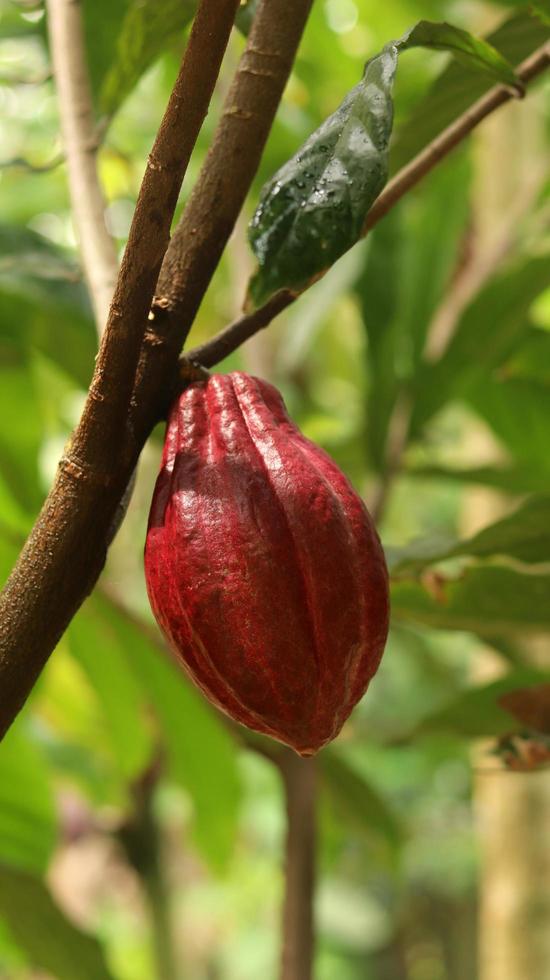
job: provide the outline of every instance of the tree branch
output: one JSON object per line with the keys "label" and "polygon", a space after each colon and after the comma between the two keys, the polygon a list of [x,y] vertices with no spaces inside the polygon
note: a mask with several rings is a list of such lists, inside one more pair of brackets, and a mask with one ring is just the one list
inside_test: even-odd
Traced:
{"label": "tree branch", "polygon": [[152,151],[143,180],[110,314],[82,418],[63,459],[39,518],[0,597],[0,735],[7,730],[68,623],[96,581],[104,562],[110,526],[142,447],[128,421],[136,369],[147,325],[147,318],[181,182],[209,103],[239,0],[201,0],[181,67]]}
{"label": "tree branch", "polygon": [[97,329],[100,336],[106,321],[117,277],[118,259],[114,242],[107,230],[105,222],[105,202],[97,171],[97,155],[98,141],[94,117],[83,31],[81,4],[66,0],[47,0],[49,36],[57,91],[60,120],[67,166],[72,210],[76,224],[85,275],[94,311]]}
{"label": "tree branch", "polygon": [[310,980],[312,973],[314,945],[313,903],[315,883],[315,822],[317,773],[315,759],[302,759],[289,749],[277,756],[277,764],[281,770],[286,794],[287,822],[285,881],[285,894],[283,912],[283,944],[280,980]]}
{"label": "tree branch", "polygon": [[137,440],[143,445],[152,428],[167,410],[179,387],[177,359],[239,214],[255,174],[289,75],[313,0],[261,0],[246,45],[224,104],[223,112],[201,172],[168,248],[157,285],[150,318],[150,326],[143,349],[133,399],[135,407],[130,421]]}
{"label": "tree branch", "polygon": [[[366,235],[389,211],[447,155],[472,132],[474,128],[495,110],[513,98],[517,98],[517,93],[504,86],[497,86],[491,90],[444,130],[390,181],[370,209],[362,229],[362,236]],[[235,321],[212,338],[184,356],[209,368],[236,350],[243,342],[268,325],[281,311],[295,301],[309,286],[299,293],[282,290],[270,298],[263,306]],[[546,43],[517,68],[517,76],[526,84],[550,67],[550,45]]]}

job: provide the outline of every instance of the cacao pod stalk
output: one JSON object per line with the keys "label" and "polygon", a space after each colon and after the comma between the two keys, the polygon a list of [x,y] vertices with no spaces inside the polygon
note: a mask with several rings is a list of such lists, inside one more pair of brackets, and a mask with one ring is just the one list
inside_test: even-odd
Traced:
{"label": "cacao pod stalk", "polygon": [[149,598],[157,621],[193,681],[214,704],[238,722],[292,746],[301,756],[311,755],[336,736],[377,669],[386,642],[389,609],[387,569],[378,536],[364,504],[342,472],[325,452],[304,437],[287,415],[281,396],[272,385],[238,371],[192,384],[179,396],[170,413],[162,462],[153,497],[145,551],[145,570]]}

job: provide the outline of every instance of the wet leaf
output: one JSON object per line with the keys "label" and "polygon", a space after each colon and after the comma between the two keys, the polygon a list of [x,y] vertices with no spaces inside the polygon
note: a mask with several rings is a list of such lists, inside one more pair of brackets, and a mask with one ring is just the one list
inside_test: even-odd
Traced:
{"label": "wet leaf", "polygon": [[367,63],[363,79],[346,97],[341,105],[308,140],[298,153],[278,172],[262,193],[259,205],[250,225],[250,240],[260,268],[249,286],[253,300],[257,305],[281,287],[299,290],[325,270],[359,239],[366,213],[387,180],[388,148],[393,116],[391,93],[397,65],[397,47],[390,43],[380,54]]}

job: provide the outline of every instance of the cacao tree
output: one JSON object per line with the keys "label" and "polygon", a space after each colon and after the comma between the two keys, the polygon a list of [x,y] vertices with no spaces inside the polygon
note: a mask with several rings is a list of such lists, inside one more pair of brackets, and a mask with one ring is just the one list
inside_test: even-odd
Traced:
{"label": "cacao tree", "polygon": [[[535,911],[489,935],[486,911],[475,924],[478,883],[471,807],[472,770],[547,788],[550,735],[547,657],[533,654],[533,638],[549,634],[547,434],[549,297],[547,96],[550,38],[547,3],[510,3],[463,12],[448,0],[409,0],[396,11],[346,0],[80,1],[0,0],[0,74],[6,112],[0,263],[0,556],[4,573],[0,624],[0,975],[100,978],[256,977],[433,980],[493,976],[488,952],[506,930],[537,952],[504,957],[539,980],[546,976],[547,886],[531,886]],[[492,517],[464,532],[463,513],[476,485],[498,494]],[[487,184],[480,146],[494,119],[509,141]],[[542,793],[527,807],[540,837]],[[388,566],[392,629],[383,660],[388,623]]]}

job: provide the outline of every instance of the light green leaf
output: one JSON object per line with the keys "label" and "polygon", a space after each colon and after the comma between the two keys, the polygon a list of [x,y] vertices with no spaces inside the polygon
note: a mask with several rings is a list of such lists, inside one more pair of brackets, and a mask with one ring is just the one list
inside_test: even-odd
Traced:
{"label": "light green leaf", "polygon": [[26,870],[41,873],[46,870],[57,837],[56,818],[52,793],[45,761],[36,745],[32,744],[19,721],[10,730],[0,744],[0,862]]}
{"label": "light green leaf", "polygon": [[484,379],[480,376],[471,379],[464,391],[463,396],[470,406],[486,421],[497,436],[513,453],[516,461],[530,469],[546,476],[546,487],[550,486],[550,458],[548,454],[548,435],[550,424],[550,386],[528,380],[503,377],[499,371]]}
{"label": "light green leaf", "polygon": [[37,459],[43,433],[41,415],[31,372],[25,356],[16,351],[12,352],[5,348],[0,354],[2,365],[2,382],[0,386],[0,418],[10,422],[0,426],[0,477],[21,510],[34,515],[42,502],[42,493],[39,482]]}
{"label": "light green leaf", "polygon": [[365,266],[356,286],[368,339],[369,389],[367,411],[368,449],[374,468],[381,469],[385,466],[385,452],[389,421],[399,393],[416,373],[424,347],[427,330],[434,312],[441,300],[457,260],[458,250],[469,216],[470,165],[466,156],[460,153],[433,174],[432,179],[377,226],[368,236]]}
{"label": "light green leaf", "polygon": [[174,38],[183,38],[185,29],[193,17],[196,7],[196,0],[126,0],[124,15],[119,23],[116,35],[116,46],[108,63],[97,80],[99,96],[99,106],[102,113],[110,116],[123,101],[143,74]]}
{"label": "light green leaf", "polygon": [[538,295],[546,289],[550,282],[550,257],[543,256],[525,259],[498,273],[477,295],[461,316],[450,342],[440,359],[435,364],[428,364],[419,372],[415,385],[415,401],[411,430],[415,435],[445,402],[454,397],[459,397],[478,382],[482,391],[493,386],[488,384],[488,370],[503,363],[517,346],[519,340],[530,328],[528,317],[529,308]]}
{"label": "light green leaf", "polygon": [[413,542],[393,556],[392,573],[397,576],[412,570],[418,571],[432,564],[460,556],[470,556],[484,559],[495,556],[504,556],[526,563],[544,563],[550,561],[550,494],[531,497],[509,516],[487,527],[468,540],[441,546],[438,542],[424,541]]}
{"label": "light green leaf", "polygon": [[145,769],[153,753],[152,738],[146,715],[147,690],[136,676],[131,665],[130,651],[121,647],[118,635],[97,613],[95,600],[89,600],[73,620],[68,632],[68,645],[71,653],[81,665],[96,692],[115,757],[116,764],[123,778],[127,780],[134,778]]}
{"label": "light green leaf", "polygon": [[527,632],[545,632],[550,626],[550,574],[524,574],[506,567],[490,564],[466,568],[462,575],[454,580],[448,579],[439,580],[434,587],[429,582],[424,584],[413,581],[396,581],[392,588],[392,614],[396,621],[409,622],[441,629],[470,631],[483,635],[515,633],[522,635]]}
{"label": "light green leaf", "polygon": [[110,602],[102,598],[96,600],[102,618],[115,632],[147,694],[161,727],[171,775],[189,792],[196,811],[194,836],[203,854],[215,868],[222,869],[229,857],[234,841],[240,795],[240,781],[237,771],[236,748],[219,715],[207,704],[159,643],[151,639],[150,627],[143,627]]}
{"label": "light green leaf", "polygon": [[57,980],[114,980],[107,967],[101,947],[97,940],[80,930],[70,922],[56,905],[42,881],[31,874],[0,864],[0,913],[14,940],[25,952],[29,961],[37,968],[45,971]]}
{"label": "light green leaf", "polygon": [[25,228],[5,224],[0,226],[0,348],[7,357],[10,349],[28,352],[35,347],[61,367],[85,389],[89,384],[97,346],[95,330],[87,293],[83,284],[80,270],[61,249],[42,236]]}
{"label": "light green leaf", "polygon": [[407,476],[416,477],[423,480],[429,478],[482,485],[496,488],[512,494],[516,494],[545,491],[549,484],[549,478],[548,471],[538,470],[538,468],[520,464],[516,465],[511,464],[500,466],[487,466],[460,468],[431,465],[408,467]]}
{"label": "light green leaf", "polygon": [[396,849],[402,841],[403,833],[397,816],[387,802],[366,778],[336,750],[328,747],[319,756],[323,782],[331,795],[335,808],[369,839],[375,837]]}
{"label": "light green leaf", "polygon": [[[452,63],[436,79],[425,97],[421,99],[417,107],[395,131],[390,158],[390,170],[394,172],[404,166],[445,128],[493,85],[492,79],[483,72],[477,73],[460,64]],[[488,36],[487,41],[503,55],[511,65],[516,65],[547,41],[549,37],[549,29],[524,11],[504,22],[498,29]]]}
{"label": "light green leaf", "polygon": [[399,43],[399,47],[403,50],[413,47],[427,47],[450,52],[468,67],[480,69],[490,75],[495,81],[522,89],[510,63],[488,42],[474,36],[468,32],[444,22],[438,23],[422,20],[406,33]]}

